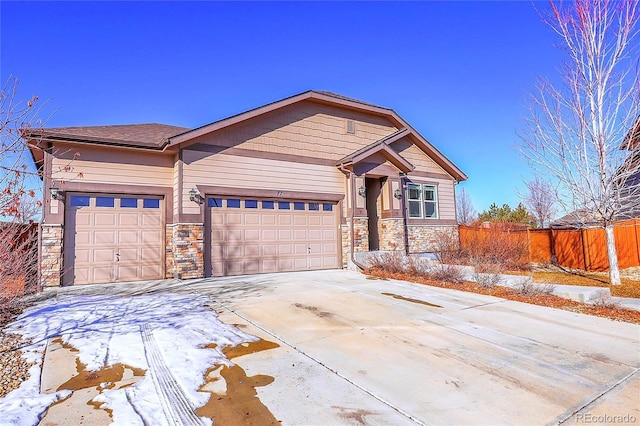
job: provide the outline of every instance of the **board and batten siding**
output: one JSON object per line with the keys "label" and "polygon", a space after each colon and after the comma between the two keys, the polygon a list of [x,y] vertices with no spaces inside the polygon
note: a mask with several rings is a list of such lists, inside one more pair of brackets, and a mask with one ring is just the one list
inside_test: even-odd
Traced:
{"label": "board and batten siding", "polygon": [[183,184],[182,188],[183,214],[197,214],[201,212],[198,205],[189,201],[189,190],[199,185],[205,185],[235,188],[311,192],[338,194],[344,194],[344,175],[334,166],[317,165],[223,154],[212,154],[208,152],[186,150],[182,151],[183,166]]}
{"label": "board and batten siding", "polygon": [[[312,102],[302,102],[285,107],[248,121],[234,125],[211,134],[196,138],[193,142],[225,147],[235,147],[251,150],[332,160],[337,160],[398,130],[385,118]],[[347,133],[347,120],[354,121],[354,133]]]}
{"label": "board and batten siding", "polygon": [[106,147],[74,146],[62,144],[55,144],[52,162],[52,178],[57,181],[69,181],[87,183],[100,183],[130,185],[163,186],[164,187],[171,186],[173,182],[173,156]]}

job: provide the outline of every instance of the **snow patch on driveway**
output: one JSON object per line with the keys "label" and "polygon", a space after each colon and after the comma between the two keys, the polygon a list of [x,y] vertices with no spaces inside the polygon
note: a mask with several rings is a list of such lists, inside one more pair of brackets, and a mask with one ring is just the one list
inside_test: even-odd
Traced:
{"label": "snow patch on driveway", "polygon": [[[64,296],[41,303],[27,310],[13,323],[6,328],[8,332],[19,334],[35,342],[21,350],[35,365],[31,370],[31,378],[0,401],[1,425],[35,425],[52,402],[69,395],[69,391],[62,390],[53,394],[41,394],[39,382],[43,354],[49,337],[62,336],[63,341],[77,349],[80,362],[86,365],[86,370],[95,370],[120,363],[136,368],[149,369],[141,333],[142,326],[151,328],[167,366],[195,407],[204,405],[210,394],[196,391],[203,384],[205,371],[215,364],[233,365],[222,353],[222,348],[258,339],[218,320],[217,315],[205,305],[210,301],[207,297],[195,295],[156,294],[131,297],[105,296]],[[113,419],[122,424],[169,424],[159,408],[160,400],[148,373],[143,380],[130,387],[102,392],[98,400],[105,403],[102,407],[113,409]],[[202,419],[209,424],[211,419]]]}

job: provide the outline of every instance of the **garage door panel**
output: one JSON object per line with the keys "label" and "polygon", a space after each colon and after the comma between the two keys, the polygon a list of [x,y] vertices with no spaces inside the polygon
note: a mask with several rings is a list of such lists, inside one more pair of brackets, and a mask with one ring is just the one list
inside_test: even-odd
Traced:
{"label": "garage door panel", "polygon": [[242,214],[240,213],[228,213],[226,219],[226,224],[231,225],[241,225],[242,223]]}
{"label": "garage door panel", "polygon": [[293,254],[293,246],[290,244],[281,244],[279,245],[278,246],[278,255],[282,256],[283,255],[288,255]]}
{"label": "garage door panel", "polygon": [[[80,227],[84,226],[86,227],[92,225],[91,221],[93,216],[89,215],[84,215],[78,214],[76,217],[75,221],[76,227]],[[77,212],[84,212],[84,209],[73,209]]]}
{"label": "garage door panel", "polygon": [[308,216],[308,224],[311,226],[319,226],[322,224],[322,220],[320,215],[316,214],[315,214]]}
{"label": "garage door panel", "polygon": [[281,225],[286,225],[284,226],[292,225],[293,221],[291,214],[280,214],[278,217],[278,224]]}
{"label": "garage door panel", "polygon": [[244,217],[244,221],[245,225],[259,225],[260,223],[260,215],[258,214],[253,213],[251,214],[247,213]]}
{"label": "garage door panel", "polygon": [[156,277],[161,275],[162,274],[162,270],[161,265],[155,264],[153,265],[142,265],[141,267],[142,277],[144,280],[151,279],[156,279]]}
{"label": "garage door panel", "polygon": [[246,229],[244,232],[244,240],[247,241],[260,241],[260,230],[258,229]]}
{"label": "garage door panel", "polygon": [[245,256],[258,257],[260,256],[260,245],[258,244],[248,244],[244,246],[244,254]]}
{"label": "garage door panel", "polygon": [[119,213],[118,216],[119,225],[125,227],[127,226],[136,227],[141,225],[140,221],[139,213],[135,212],[131,213]]}
{"label": "garage door panel", "polygon": [[262,229],[261,232],[261,240],[264,241],[276,241],[277,239],[277,230],[275,229]]}
{"label": "garage door panel", "polygon": [[149,231],[141,231],[142,238],[141,241],[144,245],[158,245],[162,242],[163,236],[161,230],[151,230]]}
{"label": "garage door panel", "polygon": [[133,281],[139,279],[139,275],[138,266],[118,266],[118,277],[120,281]]}
{"label": "garage door panel", "polygon": [[[109,282],[114,281],[115,272],[113,266],[108,266],[106,267],[95,267],[90,269],[92,273],[90,277],[87,272],[87,280],[98,283]],[[76,278],[78,275],[76,271]]]}
{"label": "garage door panel", "polygon": [[278,250],[277,245],[271,244],[262,244],[262,255],[265,256],[276,256],[278,252]]}
{"label": "garage door panel", "polygon": [[276,223],[276,215],[274,214],[262,214],[261,217],[261,221],[262,225],[275,225]]}
{"label": "garage door panel", "polygon": [[112,212],[108,212],[110,213],[96,213],[95,216],[95,226],[107,226],[112,227],[116,225],[116,215]]}
{"label": "garage door panel", "polygon": [[136,244],[140,243],[141,239],[141,235],[139,233],[132,230],[117,230],[118,242],[120,244],[128,245],[131,244]]}
{"label": "garage door panel", "polygon": [[160,227],[162,224],[162,218],[160,215],[147,213],[142,215],[142,226],[145,227]]}
{"label": "garage door panel", "polygon": [[323,246],[322,252],[325,254],[335,254],[337,250],[336,245],[332,243],[325,243]]}
{"label": "garage door panel", "polygon": [[[92,262],[113,262],[116,258],[116,251],[114,247],[110,249],[99,249],[93,250],[93,257]],[[80,259],[85,262],[89,259]],[[83,253],[88,253],[88,251],[84,250]]]}
{"label": "garage door panel", "polygon": [[140,259],[140,250],[137,248],[120,248],[119,252],[120,256],[119,264],[124,264],[131,261],[136,261],[137,264]]}
{"label": "garage door panel", "polygon": [[93,244],[101,245],[106,244],[112,245],[116,244],[116,236],[113,230],[107,231],[94,231],[93,236]]}
{"label": "garage door panel", "polygon": [[294,220],[293,221],[295,226],[307,226],[308,224],[307,220],[307,216],[305,215],[298,214],[293,217]]}
{"label": "garage door panel", "polygon": [[[227,201],[223,198],[222,207],[209,208],[210,221],[209,238],[212,274],[216,276],[255,273],[317,269],[326,268],[324,256],[337,256],[337,234],[335,226],[335,211],[308,210],[310,203],[279,201],[252,201],[248,205],[246,200],[234,201],[232,208],[227,207]],[[290,210],[279,208],[286,205],[290,206]],[[333,247],[326,251],[325,244]],[[329,267],[338,263],[336,259]],[[303,205],[305,210],[298,209]]]}
{"label": "garage door panel", "polygon": [[279,229],[278,232],[278,240],[281,241],[288,240],[292,240],[293,238],[293,233],[291,229]]}
{"label": "garage door panel", "polygon": [[80,244],[85,245],[89,245],[91,242],[91,233],[88,231],[76,231],[75,235],[75,239],[76,245]]}

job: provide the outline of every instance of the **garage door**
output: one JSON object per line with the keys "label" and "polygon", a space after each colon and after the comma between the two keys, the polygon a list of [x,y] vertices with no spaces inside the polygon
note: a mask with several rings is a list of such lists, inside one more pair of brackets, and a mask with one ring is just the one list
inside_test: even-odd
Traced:
{"label": "garage door", "polygon": [[218,276],[276,272],[329,269],[338,267],[338,244],[337,207],[335,203],[301,201],[284,201],[215,197],[208,197],[207,202],[209,215],[211,275]]}
{"label": "garage door", "polygon": [[65,272],[62,283],[69,284],[79,284],[158,279],[163,277],[164,234],[163,229],[163,203],[160,197],[127,195],[69,194],[66,205]]}

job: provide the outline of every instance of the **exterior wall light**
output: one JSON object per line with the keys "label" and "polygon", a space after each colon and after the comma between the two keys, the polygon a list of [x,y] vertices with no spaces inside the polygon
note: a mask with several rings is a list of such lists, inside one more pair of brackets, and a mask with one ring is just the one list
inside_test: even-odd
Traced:
{"label": "exterior wall light", "polygon": [[367,196],[366,195],[366,187],[364,186],[360,186],[358,190],[358,194],[363,197]]}
{"label": "exterior wall light", "polygon": [[195,202],[199,204],[203,204],[204,203],[204,199],[198,192],[195,188],[193,188],[189,191],[190,201]]}
{"label": "exterior wall light", "polygon": [[402,197],[402,191],[399,189],[395,189],[394,194],[393,194],[396,199],[400,200]]}
{"label": "exterior wall light", "polygon": [[49,188],[51,196],[51,198],[55,200],[59,200],[60,196],[61,196],[61,192],[58,187],[57,187],[54,185]]}

